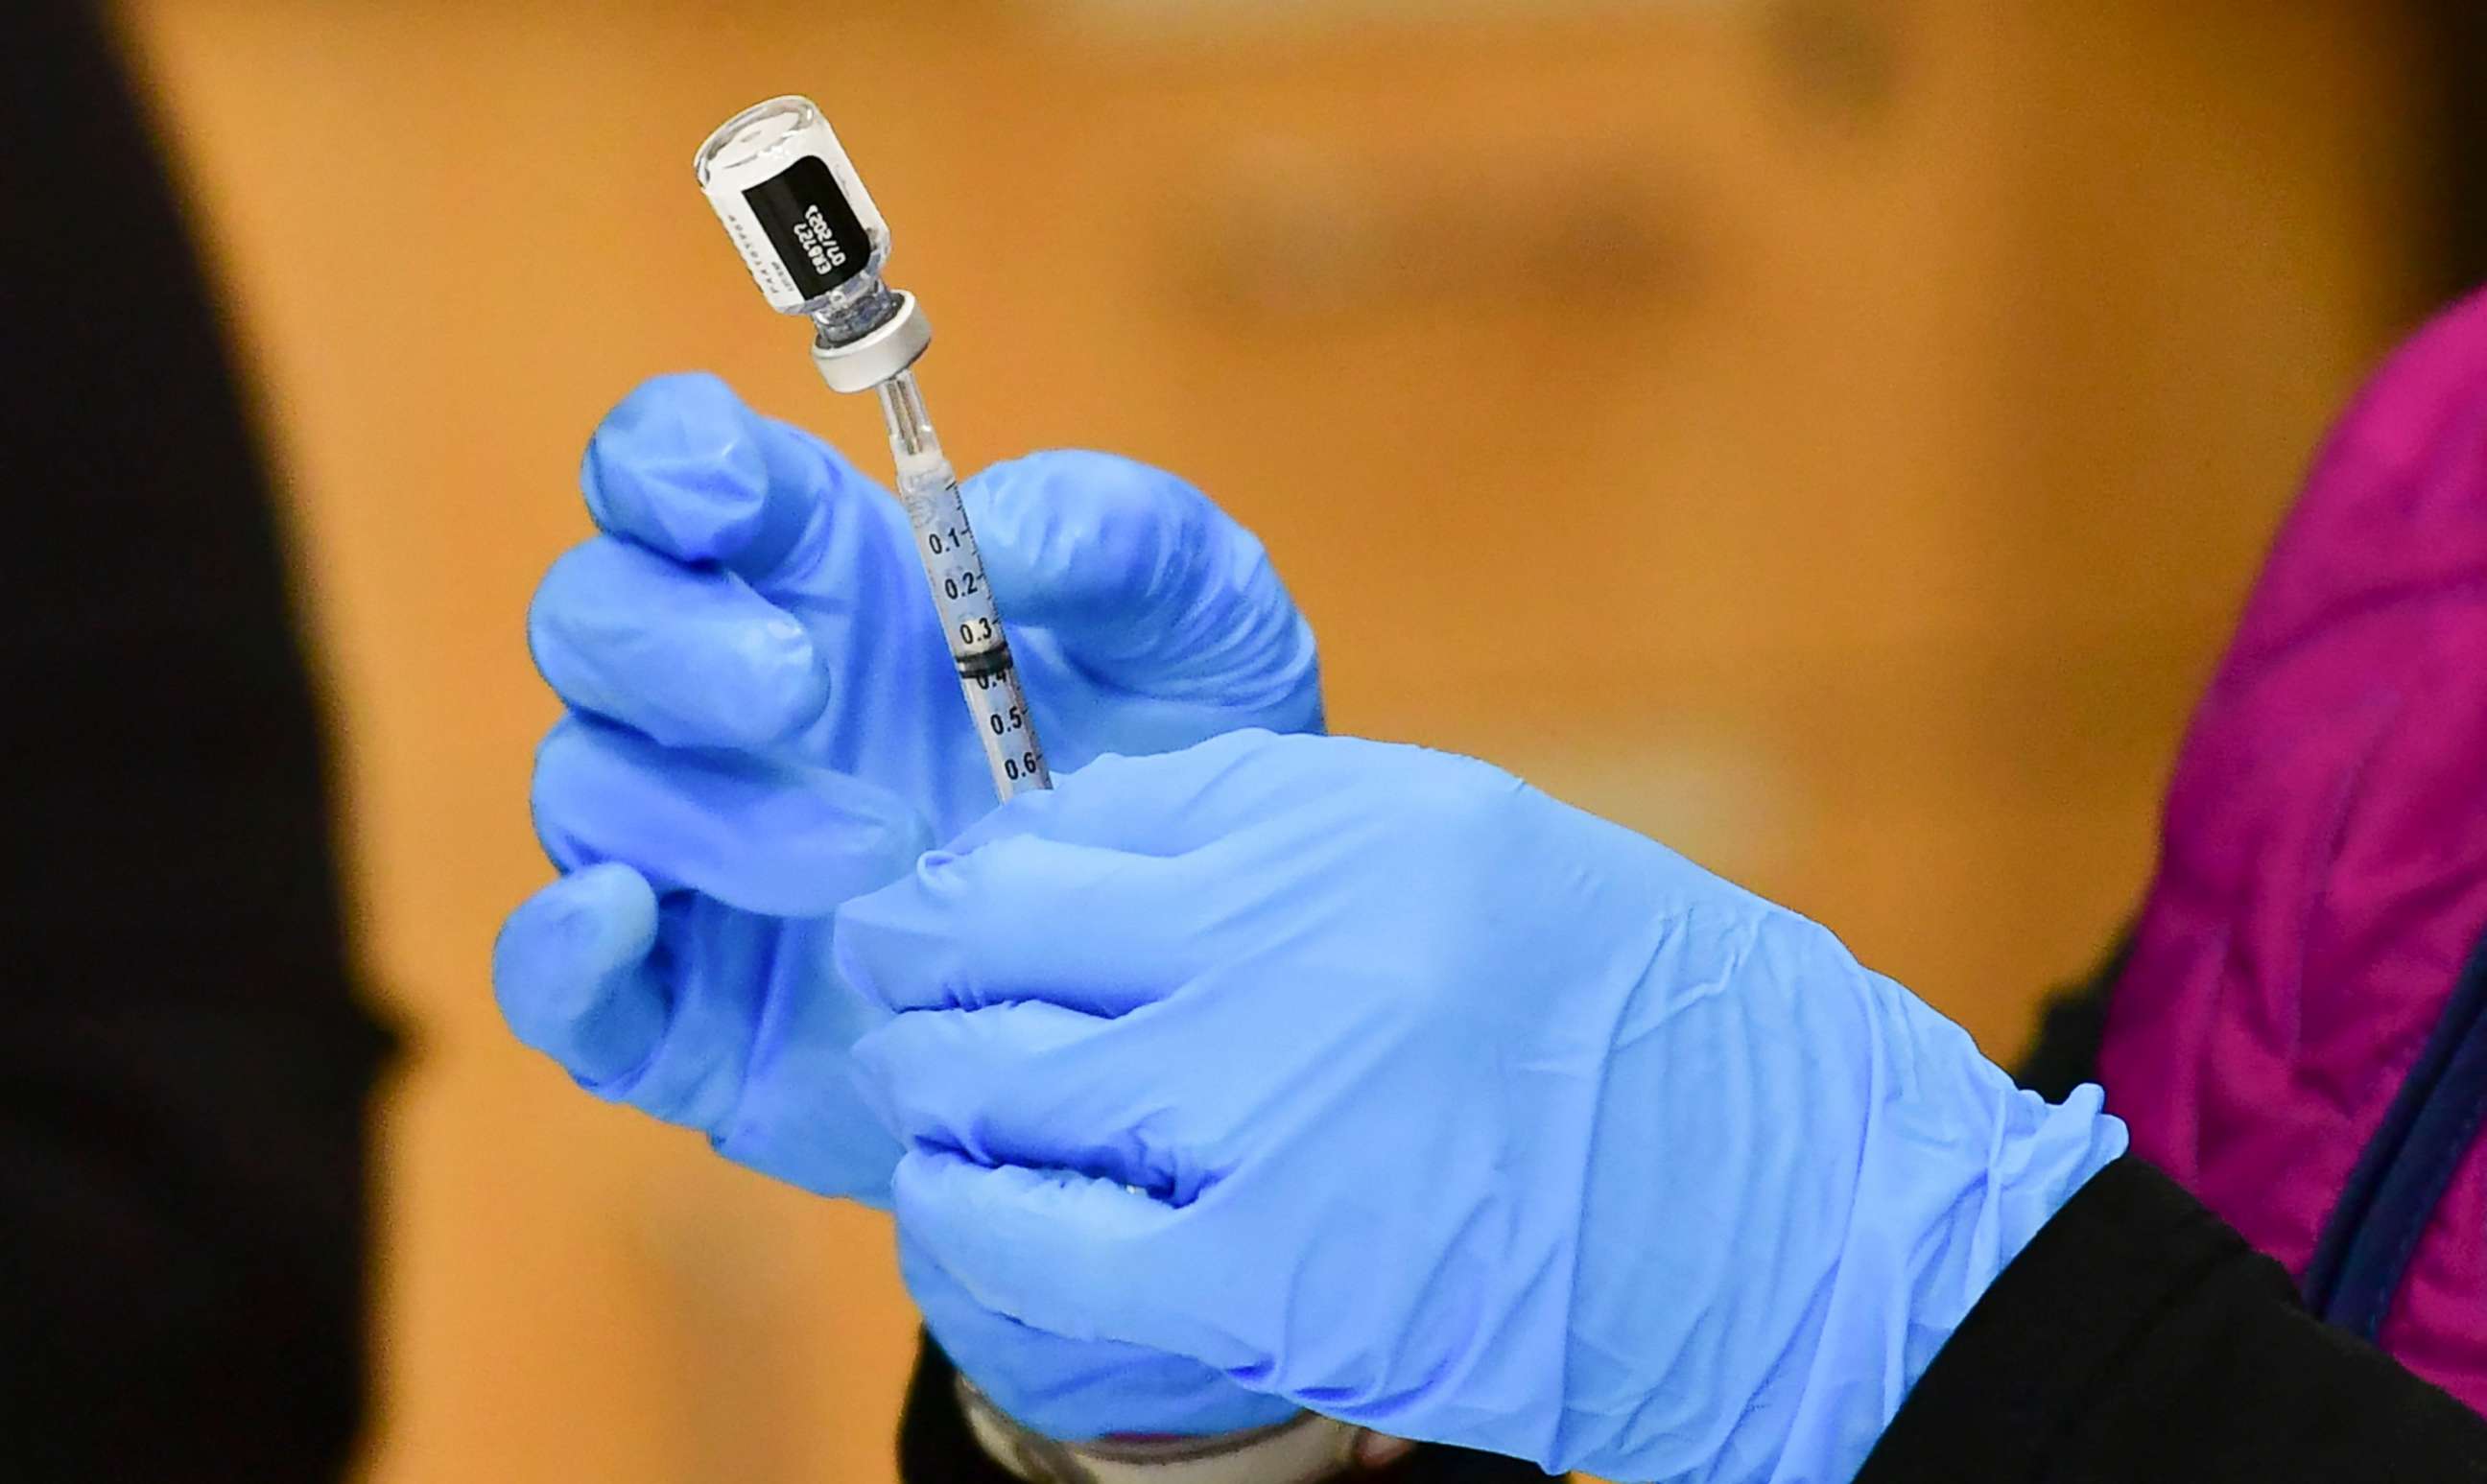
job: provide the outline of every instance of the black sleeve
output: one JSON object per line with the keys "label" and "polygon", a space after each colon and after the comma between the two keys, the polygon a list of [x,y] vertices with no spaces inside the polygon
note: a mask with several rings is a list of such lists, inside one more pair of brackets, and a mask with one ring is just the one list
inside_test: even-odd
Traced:
{"label": "black sleeve", "polygon": [[96,14],[78,0],[16,0],[0,45],[0,124],[9,215],[0,225],[0,1475],[10,1479],[312,1480],[342,1477],[363,1411],[364,1105],[386,1041],[353,1000],[337,904],[321,728],[290,617],[269,493],[183,221]]}
{"label": "black sleeve", "polygon": [[2129,929],[2083,979],[2054,989],[2042,1002],[2039,1026],[2014,1076],[2020,1085],[2059,1103],[2082,1083],[2098,1080],[2097,1069],[2113,990],[2131,954],[2131,935]]}
{"label": "black sleeve", "polygon": [[[954,1387],[955,1370],[928,1334],[922,1341],[902,1414],[898,1450],[902,1484],[1019,1484],[1014,1476],[988,1458],[969,1432]],[[1534,1466],[1496,1455],[1426,1445],[1411,1452],[1389,1469],[1354,1473],[1355,1484],[1545,1484],[1549,1476]]]}
{"label": "black sleeve", "polygon": [[2130,1157],[2101,1172],[2038,1234],[1971,1312],[1912,1393],[1858,1477],[1858,1484],[2014,1484],[2018,1481],[2220,1484],[2223,1481],[2487,1481],[2487,1422],[2366,1344],[2321,1324],[2302,1308],[2287,1274],[2157,1170]]}

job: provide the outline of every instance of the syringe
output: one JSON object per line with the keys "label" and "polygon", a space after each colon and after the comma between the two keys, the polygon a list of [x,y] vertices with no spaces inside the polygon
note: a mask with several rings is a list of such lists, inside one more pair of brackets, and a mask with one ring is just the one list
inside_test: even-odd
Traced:
{"label": "syringe", "polygon": [[886,226],[820,110],[807,99],[790,95],[751,106],[716,128],[694,159],[698,182],[769,304],[782,313],[808,315],[816,324],[813,358],[825,383],[838,392],[877,391],[896,464],[897,486],[976,732],[1002,798],[1051,784],[954,473],[941,449],[910,368],[930,343],[930,327],[913,295],[886,288],[880,276],[891,245]]}

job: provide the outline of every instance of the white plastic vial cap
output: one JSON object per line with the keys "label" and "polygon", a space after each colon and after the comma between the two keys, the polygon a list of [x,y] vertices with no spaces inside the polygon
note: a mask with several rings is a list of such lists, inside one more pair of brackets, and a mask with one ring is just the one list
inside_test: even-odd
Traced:
{"label": "white plastic vial cap", "polygon": [[770,305],[784,314],[807,312],[834,299],[838,291],[868,272],[878,274],[889,249],[887,228],[822,112],[807,98],[788,95],[739,112],[712,134],[696,154],[693,167],[702,189]]}

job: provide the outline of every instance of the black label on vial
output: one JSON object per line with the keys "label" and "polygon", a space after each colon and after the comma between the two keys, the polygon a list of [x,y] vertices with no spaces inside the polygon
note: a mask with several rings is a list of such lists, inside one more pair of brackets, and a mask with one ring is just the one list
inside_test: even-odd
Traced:
{"label": "black label on vial", "polygon": [[864,229],[823,159],[806,155],[776,176],[743,191],[746,200],[802,295],[811,299],[856,276],[866,266],[870,249]]}

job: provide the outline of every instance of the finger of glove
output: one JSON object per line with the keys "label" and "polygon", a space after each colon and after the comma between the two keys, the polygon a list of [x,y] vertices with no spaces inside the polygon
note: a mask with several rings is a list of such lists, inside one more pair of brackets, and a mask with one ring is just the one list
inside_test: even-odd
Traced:
{"label": "finger of glove", "polygon": [[1089,677],[1160,700],[1204,702],[1260,714],[1275,708],[1302,714],[1262,718],[1282,729],[1319,724],[1319,696],[1312,631],[1277,576],[1261,542],[1188,483],[1151,466],[1097,451],[1051,451],[993,465],[967,481],[962,491],[996,598],[1014,622],[1054,629],[1068,655]]}
{"label": "finger of glove", "polygon": [[670,746],[758,747],[785,740],[817,719],[829,701],[827,677],[800,622],[758,595],[741,576],[714,567],[687,567],[634,544],[606,537],[586,542],[554,562],[529,610],[529,644],[540,673],[571,708],[613,720]]}
{"label": "finger of glove", "polygon": [[738,1098],[760,974],[752,965],[727,965],[705,979],[657,967],[657,944],[679,956],[674,938],[700,916],[714,920],[724,910],[686,896],[662,904],[639,874],[618,862],[585,868],[549,887],[516,911],[495,947],[495,985],[505,1017],[521,1041],[550,1055],[582,1086],[601,1097],[632,1106],[666,1122],[711,1132]]}
{"label": "finger of glove", "polygon": [[840,902],[901,875],[928,842],[924,825],[905,800],[889,791],[843,773],[742,754],[673,750],[622,728],[573,716],[553,728],[539,752],[532,798],[538,832],[554,863],[568,870],[605,860],[622,860],[636,868],[658,893],[686,888],[746,911],[780,917],[825,917]]}
{"label": "finger of glove", "polygon": [[1186,1357],[1229,1373],[1254,1364],[1253,1351],[1192,1310],[1217,1285],[1201,1281],[1214,1257],[1190,1237],[1190,1213],[1112,1182],[1068,1172],[983,1166],[950,1151],[914,1149],[902,1160],[893,1178],[893,1207],[902,1230],[977,1303],[1035,1329],[1072,1339],[1116,1341]]}
{"label": "finger of glove", "polygon": [[1211,953],[1216,899],[1193,863],[1022,836],[992,842],[965,855],[937,851],[922,857],[911,873],[840,910],[835,937],[838,970],[848,983],[893,1011],[974,1008],[1021,1000],[1043,1000],[1092,1016],[1109,1017],[1156,1000],[1179,987]]}
{"label": "finger of glove", "polygon": [[495,942],[492,977],[501,1013],[519,1041],[555,1059],[575,1078],[592,1083],[615,1077],[643,1062],[661,1038],[666,1024],[666,997],[648,962],[657,932],[657,900],[646,881],[625,864],[612,863],[580,870],[543,888],[510,915]]}
{"label": "finger of glove", "polygon": [[713,375],[695,373],[653,378],[619,403],[592,436],[579,476],[587,505],[599,527],[680,561],[718,563],[757,582],[775,571],[836,508],[880,498],[877,488],[837,452],[806,434],[754,412]]}
{"label": "finger of glove", "polygon": [[982,1164],[1074,1170],[1142,1189],[1178,1205],[1193,1200],[1211,1178],[1202,1157],[1180,1142],[1180,1091],[1160,1084],[1169,1064],[1145,1020],[1104,1021],[1052,1004],[1031,1002],[969,1011],[927,1011],[901,1015],[861,1038],[854,1047],[855,1067],[893,1131],[911,1145],[952,1149]]}
{"label": "finger of glove", "polygon": [[979,1304],[914,1242],[901,1235],[900,1271],[928,1329],[944,1353],[989,1400],[1024,1426],[1048,1438],[1078,1442],[1111,1435],[1207,1436],[1272,1425],[1292,1415],[1297,1409],[1285,1399],[1250,1391],[1198,1361],[1112,1341],[1075,1341],[1029,1327]]}

